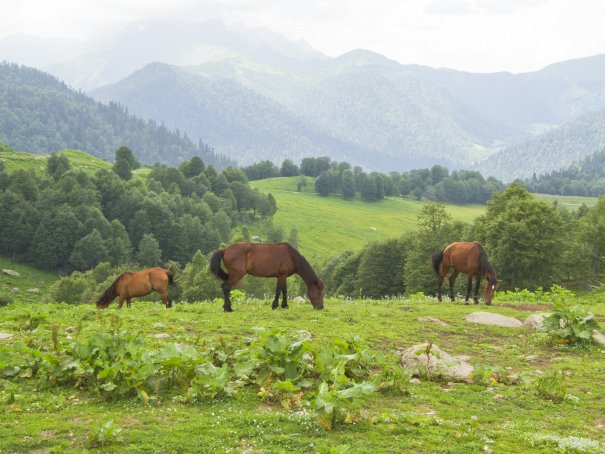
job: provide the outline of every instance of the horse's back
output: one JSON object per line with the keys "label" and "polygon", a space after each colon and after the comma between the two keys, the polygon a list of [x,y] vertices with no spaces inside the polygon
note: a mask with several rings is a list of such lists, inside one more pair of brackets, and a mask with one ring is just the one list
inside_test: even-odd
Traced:
{"label": "horse's back", "polygon": [[234,243],[226,248],[224,251],[223,261],[228,270],[232,269],[236,269],[241,273],[246,273],[260,277],[268,277],[291,272],[293,269],[293,261],[289,249],[291,246],[287,243]]}
{"label": "horse's back", "polygon": [[479,272],[479,260],[481,253],[483,250],[482,246],[476,242],[455,242],[448,245],[443,252],[446,265],[453,267],[459,272],[466,273],[475,274]]}

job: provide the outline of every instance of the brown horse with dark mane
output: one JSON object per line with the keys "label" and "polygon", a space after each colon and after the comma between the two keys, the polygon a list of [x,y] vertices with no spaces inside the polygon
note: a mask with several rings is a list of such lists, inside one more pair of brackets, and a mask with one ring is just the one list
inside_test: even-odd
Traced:
{"label": "brown horse with dark mane", "polygon": [[474,292],[474,300],[475,304],[479,304],[478,293],[481,280],[485,276],[484,291],[484,296],[487,305],[491,305],[493,295],[499,286],[499,282],[496,277],[495,271],[487,259],[487,255],[482,245],[476,242],[455,242],[450,244],[442,251],[436,253],[431,256],[433,267],[438,276],[438,300],[441,301],[442,285],[445,277],[452,267],[453,271],[449,278],[450,285],[449,292],[449,296],[454,302],[454,293],[453,289],[456,278],[460,272],[468,274],[467,294],[465,300],[468,303],[471,291],[473,278],[476,277],[476,282]]}
{"label": "brown horse with dark mane", "polygon": [[172,307],[172,302],[168,295],[168,286],[173,283],[173,274],[169,271],[160,267],[156,267],[133,272],[125,272],[118,276],[110,286],[105,291],[96,303],[97,308],[106,308],[113,302],[116,297],[119,297],[119,302],[118,309],[122,308],[124,300],[129,308],[131,304],[130,299],[136,297],[147,295],[153,291],[158,293],[167,308]]}
{"label": "brown horse with dark mane", "polygon": [[[277,309],[280,293],[283,293],[281,308],[288,308],[287,299],[287,278],[295,273],[300,275],[307,287],[307,293],[314,308],[323,309],[324,284],[318,277],[308,261],[293,247],[286,242],[273,244],[243,243],[235,243],[222,250],[216,251],[211,258],[210,265],[211,272],[223,281],[222,287],[224,295],[223,311],[232,312],[230,297],[230,292],[234,285],[247,274],[258,277],[277,277],[277,284],[272,309]],[[221,267],[221,260],[225,265],[227,273]]]}

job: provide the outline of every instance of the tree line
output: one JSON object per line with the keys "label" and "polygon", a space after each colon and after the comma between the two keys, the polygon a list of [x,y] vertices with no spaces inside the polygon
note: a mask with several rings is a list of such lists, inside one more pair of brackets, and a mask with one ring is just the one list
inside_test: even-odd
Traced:
{"label": "tree line", "polygon": [[387,174],[376,172],[365,173],[362,168],[357,166],[353,167],[349,163],[333,161],[328,157],[304,157],[299,166],[286,159],[279,168],[272,162],[267,160],[242,168],[250,180],[266,179],[281,176],[294,176],[301,175],[315,178],[315,190],[321,196],[339,195],[346,199],[352,199],[358,196],[365,201],[377,201],[389,196],[398,196],[452,203],[484,203],[491,198],[492,192],[503,190],[505,186],[502,182],[492,177],[485,179],[479,172],[462,170],[449,172],[444,166],[436,165],[429,169],[417,169],[402,173],[394,172]]}
{"label": "tree line", "polygon": [[113,266],[134,262],[142,266],[154,266],[172,260],[183,264],[189,262],[196,251],[208,253],[230,239],[232,228],[239,223],[251,222],[258,216],[271,217],[277,209],[274,198],[251,188],[244,173],[234,167],[220,172],[197,156],[182,162],[178,168],[159,164],[153,166],[146,180],[132,177],[132,170],[138,166],[138,161],[128,147],[119,147],[112,170],[99,170],[93,176],[71,166],[68,159],[59,153],[51,154],[43,175],[21,169],[8,172],[0,160],[0,254],[49,270],[64,272],[90,269],[102,262],[108,262]]}
{"label": "tree line", "polygon": [[[484,246],[502,284],[503,289],[546,288],[555,283],[586,288],[599,284],[605,267],[605,196],[592,208],[583,207],[574,212],[535,199],[522,185],[513,184],[504,191],[496,193],[488,203],[486,212],[471,224],[453,221],[443,205],[434,202],[424,206],[418,220],[418,229],[399,238],[369,244],[359,252],[346,251],[328,261],[320,274],[331,294],[352,297],[370,297],[375,298],[420,292],[435,295],[438,281],[429,261],[429,256],[454,241],[478,241]],[[458,281],[461,294],[467,282]]]}

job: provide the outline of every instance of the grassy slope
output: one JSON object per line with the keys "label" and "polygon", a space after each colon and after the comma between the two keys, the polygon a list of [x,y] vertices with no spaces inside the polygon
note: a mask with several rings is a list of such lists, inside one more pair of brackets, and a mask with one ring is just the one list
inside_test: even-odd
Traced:
{"label": "grassy slope", "polygon": [[[388,198],[382,201],[373,203],[364,202],[358,199],[347,201],[337,196],[321,197],[314,193],[310,184],[304,192],[296,192],[297,177],[285,177],[250,182],[251,186],[257,188],[263,192],[272,194],[276,199],[278,210],[274,218],[274,223],[284,225],[286,237],[292,228],[298,228],[300,250],[313,261],[317,263],[348,249],[357,250],[369,242],[396,237],[416,228],[417,216],[425,202],[399,198]],[[469,222],[484,212],[486,206],[476,205],[453,206],[448,204],[448,210],[454,219]]]}
{"label": "grassy slope", "polygon": [[[605,355],[598,350],[558,350],[545,344],[543,336],[522,328],[502,328],[466,323],[462,316],[478,309],[525,319],[530,312],[516,300],[497,301],[492,308],[437,302],[433,299],[366,301],[341,301],[331,298],[322,312],[313,311],[309,305],[293,303],[290,311],[271,311],[267,300],[234,305],[235,313],[223,314],[219,303],[179,304],[169,311],[157,304],[135,301],[132,309],[97,311],[89,306],[44,305],[48,317],[36,331],[20,333],[17,315],[30,307],[15,305],[0,311],[0,331],[16,335],[8,344],[22,340],[49,348],[52,326],[58,326],[60,343],[71,343],[70,327],[82,325],[82,338],[117,326],[137,332],[150,348],[176,343],[199,345],[243,344],[246,337],[254,334],[253,327],[283,328],[290,334],[302,329],[311,332],[316,343],[359,335],[373,348],[395,359],[398,349],[429,340],[453,355],[469,355],[471,364],[530,375],[566,371],[568,391],[580,400],[556,404],[538,396],[534,388],[494,383],[485,386],[425,381],[408,385],[409,395],[392,392],[373,396],[354,425],[339,425],[333,431],[325,431],[317,424],[311,408],[294,408],[290,413],[276,404],[265,403],[251,390],[243,390],[233,399],[218,399],[185,405],[172,395],[153,395],[149,405],[135,399],[105,401],[93,392],[68,387],[42,386],[32,379],[19,379],[15,402],[0,405],[0,452],[82,452],[103,423],[111,420],[122,429],[123,443],[106,445],[100,452],[326,452],[326,448],[347,444],[354,453],[394,452],[451,453],[488,452],[558,452],[552,444],[535,447],[529,442],[537,434],[566,437],[579,436],[605,443],[604,399],[601,376],[605,370]],[[418,322],[417,317],[437,316],[449,325],[445,326]],[[605,312],[603,304],[585,303],[603,319]],[[537,310],[549,310],[539,301],[532,301]],[[156,333],[169,333],[169,339],[154,339]],[[0,385],[0,397],[5,403],[8,396]]]}
{"label": "grassy slope", "polygon": [[[14,302],[35,302],[39,301],[41,297],[47,294],[50,286],[58,279],[57,275],[52,273],[41,271],[31,267],[17,263],[5,257],[0,257],[0,270],[5,269],[14,270],[21,274],[15,278],[0,271],[0,296],[10,296]],[[20,290],[16,293],[12,291],[13,287]],[[40,293],[33,291],[31,289],[38,289]]]}
{"label": "grassy slope", "polygon": [[[38,173],[44,173],[46,170],[46,165],[49,155],[24,152],[12,152],[0,151],[0,160],[4,161],[6,167],[10,173],[16,169],[32,170]],[[111,163],[102,159],[93,156],[83,151],[77,150],[64,150],[59,152],[59,154],[67,157],[72,167],[73,168],[82,170],[89,174],[93,175],[97,170],[102,169],[108,170],[112,167]],[[146,176],[150,170],[149,168],[141,168],[134,171],[136,175]]]}

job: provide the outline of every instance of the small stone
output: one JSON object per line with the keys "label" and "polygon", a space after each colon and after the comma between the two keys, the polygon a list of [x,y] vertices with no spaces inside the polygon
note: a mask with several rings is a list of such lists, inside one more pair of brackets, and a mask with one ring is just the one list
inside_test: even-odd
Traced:
{"label": "small stone", "polygon": [[16,272],[16,271],[9,269],[2,269],[2,271],[3,273],[12,277],[20,277],[20,273]]}
{"label": "small stone", "polygon": [[0,340],[7,339],[11,339],[13,336],[13,334],[8,333],[4,333],[0,332]]}
{"label": "small stone", "polygon": [[593,341],[602,346],[605,346],[605,335],[604,335],[596,330],[594,330],[593,333],[592,337]]}
{"label": "small stone", "polygon": [[159,333],[154,335],[154,337],[157,339],[165,339],[170,338],[170,334],[166,333]]}
{"label": "small stone", "polygon": [[416,378],[412,378],[411,380],[410,378],[410,383],[416,385],[418,385],[422,383],[420,379]]}
{"label": "small stone", "polygon": [[544,319],[550,316],[552,314],[548,313],[534,313],[536,314],[531,314],[523,323],[523,325],[537,330],[541,328],[543,325]]}
{"label": "small stone", "polygon": [[14,287],[16,288],[11,288],[11,292],[14,293],[18,293],[20,292],[19,288],[18,288]]}
{"label": "small stone", "polygon": [[567,377],[572,377],[573,375],[574,374],[570,371],[566,371],[562,373]]}
{"label": "small stone", "polygon": [[514,368],[509,366],[504,368],[506,369],[504,370],[510,371],[514,370],[512,369]]}
{"label": "small stone", "polygon": [[539,370],[535,370],[535,373],[538,375],[543,375],[544,373],[543,371]]}
{"label": "small stone", "polygon": [[301,296],[297,296],[291,300],[293,301],[291,302],[298,303],[305,303],[305,298]]}
{"label": "small stone", "polygon": [[75,332],[76,328],[72,326],[71,326],[67,328],[66,327],[65,332],[70,333],[71,333]]}
{"label": "small stone", "polygon": [[529,361],[531,361],[536,359],[539,357],[536,355],[530,355],[525,358]]}
{"label": "small stone", "polygon": [[500,314],[487,312],[476,312],[465,315],[464,319],[469,322],[487,325],[490,325],[506,327],[518,327],[523,326],[523,323],[517,319],[512,317],[508,317]]}
{"label": "small stone", "polygon": [[38,288],[32,288],[25,291],[27,291],[28,292],[38,294],[40,293],[40,289]]}
{"label": "small stone", "polygon": [[469,418],[473,421],[478,421],[478,417],[475,415],[473,415]]}

